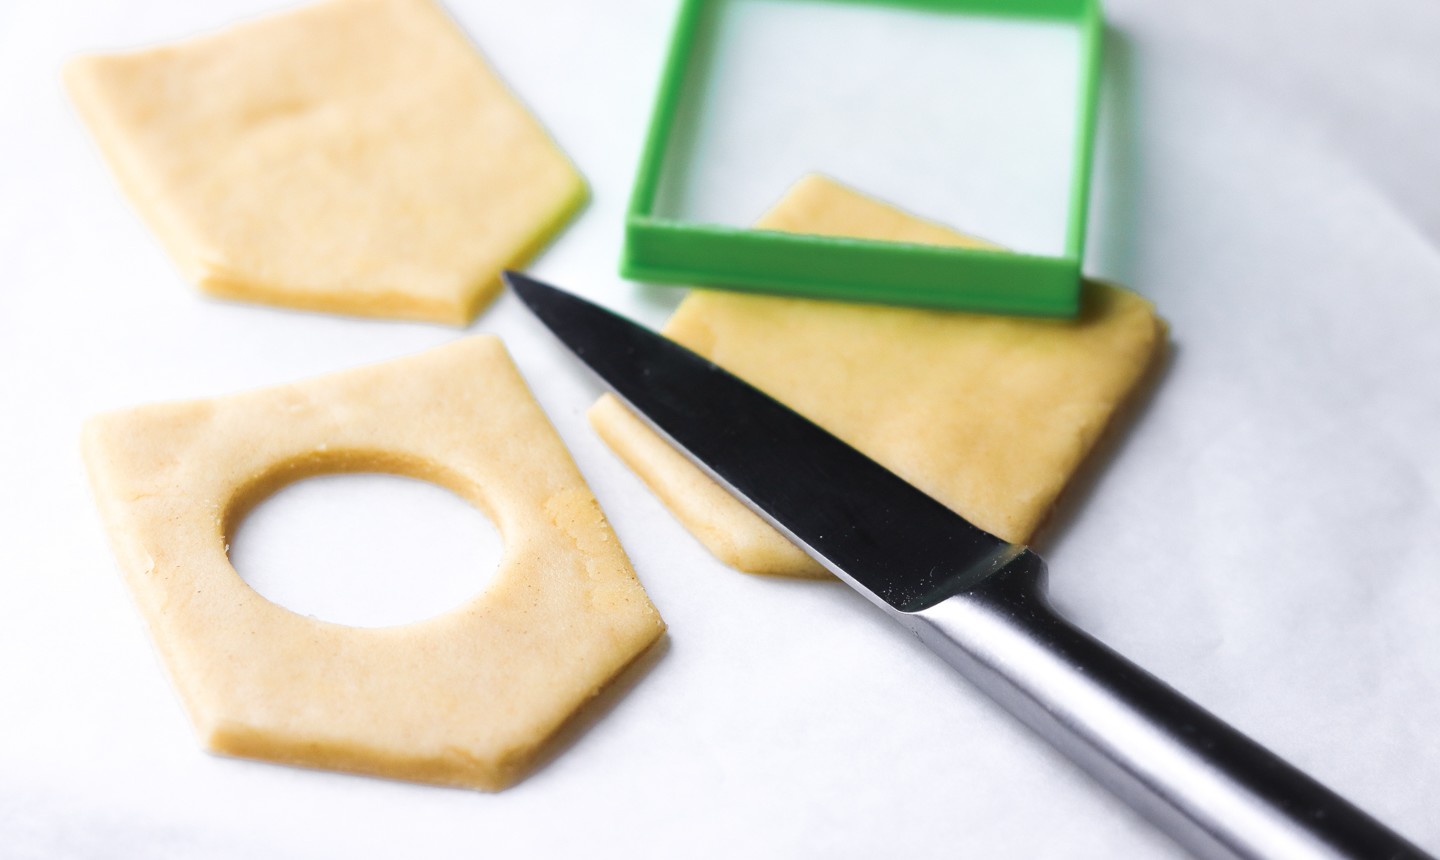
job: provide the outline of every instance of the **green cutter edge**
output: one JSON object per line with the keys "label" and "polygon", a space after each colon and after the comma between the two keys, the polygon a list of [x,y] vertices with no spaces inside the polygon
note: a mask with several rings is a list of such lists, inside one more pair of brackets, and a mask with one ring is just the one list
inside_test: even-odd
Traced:
{"label": "green cutter edge", "polygon": [[696,223],[660,217],[653,212],[692,57],[708,3],[729,0],[682,0],[626,217],[625,242],[620,272],[626,278],[657,283],[693,284],[826,298],[1044,316],[1073,316],[1078,312],[1102,51],[1103,19],[1098,0],[859,0],[874,5],[929,9],[968,14],[1067,21],[1078,25],[1081,47],[1074,154],[1064,255],[1055,256],[806,235]]}

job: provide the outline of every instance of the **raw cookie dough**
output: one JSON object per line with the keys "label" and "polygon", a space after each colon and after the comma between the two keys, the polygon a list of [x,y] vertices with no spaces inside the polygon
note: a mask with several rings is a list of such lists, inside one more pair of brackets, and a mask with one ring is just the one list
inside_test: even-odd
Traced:
{"label": "raw cookie dough", "polygon": [[215,296],[349,314],[465,324],[499,291],[499,272],[530,257],[584,201],[583,179],[442,10],[429,0],[329,0],[182,42],[132,53],[78,57],[64,69],[68,90],[124,188],[189,280]]}
{"label": "raw cookie dough", "polygon": [[[1085,285],[1081,316],[1073,322],[877,306],[716,291],[691,291],[664,328],[665,334],[723,366],[822,425],[984,529],[1010,541],[1026,543],[1125,398],[1137,386],[1163,339],[1163,326],[1145,299],[1117,287],[1091,281]],[[829,576],[822,568],[693,465],[608,394],[588,413],[594,429],[711,552],[726,563],[745,572],[799,576]],[[946,245],[984,244],[951,230],[915,218],[822,176],[802,179],[756,226],[780,231]]]}
{"label": "raw cookie dough", "polygon": [[[589,489],[497,338],[477,335],[425,353],[295,384],[203,401],[144,406],[91,419],[83,432],[83,450],[97,500],[127,584],[203,744],[214,752],[433,783],[499,790],[517,779],[560,725],[662,634],[664,628]],[[425,479],[449,488],[488,513],[506,546],[496,578],[484,592],[446,614],[419,623],[387,628],[352,628],[301,616],[264,599],[242,580],[227,559],[226,537],[251,506],[289,481],[336,471],[384,471]]]}

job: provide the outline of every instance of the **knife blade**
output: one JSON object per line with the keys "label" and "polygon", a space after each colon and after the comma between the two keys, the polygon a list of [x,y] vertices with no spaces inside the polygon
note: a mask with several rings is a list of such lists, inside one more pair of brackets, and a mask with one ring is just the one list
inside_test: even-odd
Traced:
{"label": "knife blade", "polygon": [[584,299],[516,272],[505,272],[504,279],[531,311],[643,420],[714,479],[831,571],[915,634],[941,658],[1197,857],[1217,860],[1315,858],[1430,858],[1419,847],[1059,616],[1045,597],[1046,566],[1036,552],[986,533],[815,424],[702,356]]}

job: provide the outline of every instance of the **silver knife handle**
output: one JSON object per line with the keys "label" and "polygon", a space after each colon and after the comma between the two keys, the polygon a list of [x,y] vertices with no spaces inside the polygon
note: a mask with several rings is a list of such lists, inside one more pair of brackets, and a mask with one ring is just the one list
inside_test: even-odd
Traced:
{"label": "silver knife handle", "polygon": [[1036,554],[1026,551],[1005,567],[962,592],[917,612],[895,612],[896,617],[953,667],[1199,858],[1296,860],[1303,858],[1429,858],[1428,854],[1369,815],[1059,616],[1045,597],[1045,564]]}

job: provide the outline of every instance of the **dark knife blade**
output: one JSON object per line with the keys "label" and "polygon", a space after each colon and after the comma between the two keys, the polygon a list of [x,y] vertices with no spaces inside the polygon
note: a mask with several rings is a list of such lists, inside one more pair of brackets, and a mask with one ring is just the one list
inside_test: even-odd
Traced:
{"label": "dark knife blade", "polygon": [[748,383],[684,347],[593,304],[520,274],[507,272],[506,281],[537,316],[641,418],[729,490],[832,571],[849,580],[872,599],[904,612],[931,605],[1001,566],[1023,550],[981,530],[844,442]]}

